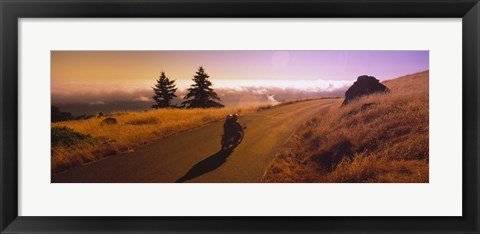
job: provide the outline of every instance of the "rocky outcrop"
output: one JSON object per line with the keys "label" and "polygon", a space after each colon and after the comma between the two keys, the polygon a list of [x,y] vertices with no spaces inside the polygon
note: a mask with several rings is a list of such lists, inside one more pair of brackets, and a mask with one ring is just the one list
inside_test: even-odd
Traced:
{"label": "rocky outcrop", "polygon": [[106,118],[103,120],[102,121],[100,124],[101,126],[108,125],[112,125],[117,124],[117,120],[115,118],[109,117],[107,118]]}
{"label": "rocky outcrop", "polygon": [[379,92],[389,92],[389,89],[384,85],[379,82],[379,80],[372,76],[364,75],[358,77],[356,82],[346,91],[345,95],[345,99],[342,105],[342,106],[347,104],[351,101],[362,96],[368,95]]}

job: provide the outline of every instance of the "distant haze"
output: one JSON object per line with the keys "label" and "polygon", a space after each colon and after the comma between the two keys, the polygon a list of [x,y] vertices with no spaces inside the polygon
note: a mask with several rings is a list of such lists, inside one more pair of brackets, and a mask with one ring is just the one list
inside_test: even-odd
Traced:
{"label": "distant haze", "polygon": [[[191,83],[195,72],[201,64],[210,76],[213,86],[225,105],[241,105],[263,103],[311,97],[330,96],[342,96],[347,88],[361,75],[372,75],[381,81],[429,69],[429,51],[423,51],[51,51],[51,82],[52,104],[58,106],[64,111],[68,111],[74,114],[90,114],[101,111],[105,112],[149,109],[152,102],[151,97],[153,93],[151,88],[162,70],[171,79],[176,80],[178,89],[177,96],[182,97]],[[177,103],[182,102],[178,98]]]}

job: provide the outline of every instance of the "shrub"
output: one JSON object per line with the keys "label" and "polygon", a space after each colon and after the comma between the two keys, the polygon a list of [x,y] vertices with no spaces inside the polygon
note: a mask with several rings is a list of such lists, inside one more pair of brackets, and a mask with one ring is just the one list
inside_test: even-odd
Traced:
{"label": "shrub", "polygon": [[65,127],[52,127],[51,130],[51,143],[52,149],[59,146],[70,147],[72,147],[76,145],[87,144],[92,144],[96,142],[95,138],[93,138],[89,135],[87,135],[77,132],[72,129]]}
{"label": "shrub", "polygon": [[70,120],[74,118],[72,114],[68,112],[64,112],[59,110],[59,108],[55,106],[52,106],[51,109],[51,122],[58,122],[63,121]]}

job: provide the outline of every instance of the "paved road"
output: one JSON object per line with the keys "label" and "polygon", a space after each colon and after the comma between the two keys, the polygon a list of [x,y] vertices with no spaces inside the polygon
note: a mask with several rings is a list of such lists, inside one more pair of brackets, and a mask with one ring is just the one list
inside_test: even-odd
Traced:
{"label": "paved road", "polygon": [[331,105],[337,100],[333,99],[320,99],[281,106],[255,113],[248,114],[239,118],[240,123],[247,126],[243,142],[231,153],[220,153],[220,139],[223,122],[217,122],[172,136],[140,148],[133,152],[116,155],[97,162],[75,168],[52,176],[52,183],[116,183],[146,183],[185,182],[244,182],[259,182],[265,171],[269,166],[279,148],[296,129],[309,117],[321,109]]}

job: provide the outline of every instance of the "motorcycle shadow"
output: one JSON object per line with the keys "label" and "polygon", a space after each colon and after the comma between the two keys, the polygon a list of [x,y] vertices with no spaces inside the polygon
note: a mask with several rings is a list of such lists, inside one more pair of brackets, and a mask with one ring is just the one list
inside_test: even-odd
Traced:
{"label": "motorcycle shadow", "polygon": [[230,156],[233,151],[233,149],[228,149],[230,150],[221,150],[196,164],[183,176],[181,178],[177,179],[176,183],[182,183],[212,171],[218,168],[223,164],[225,163],[227,158]]}

